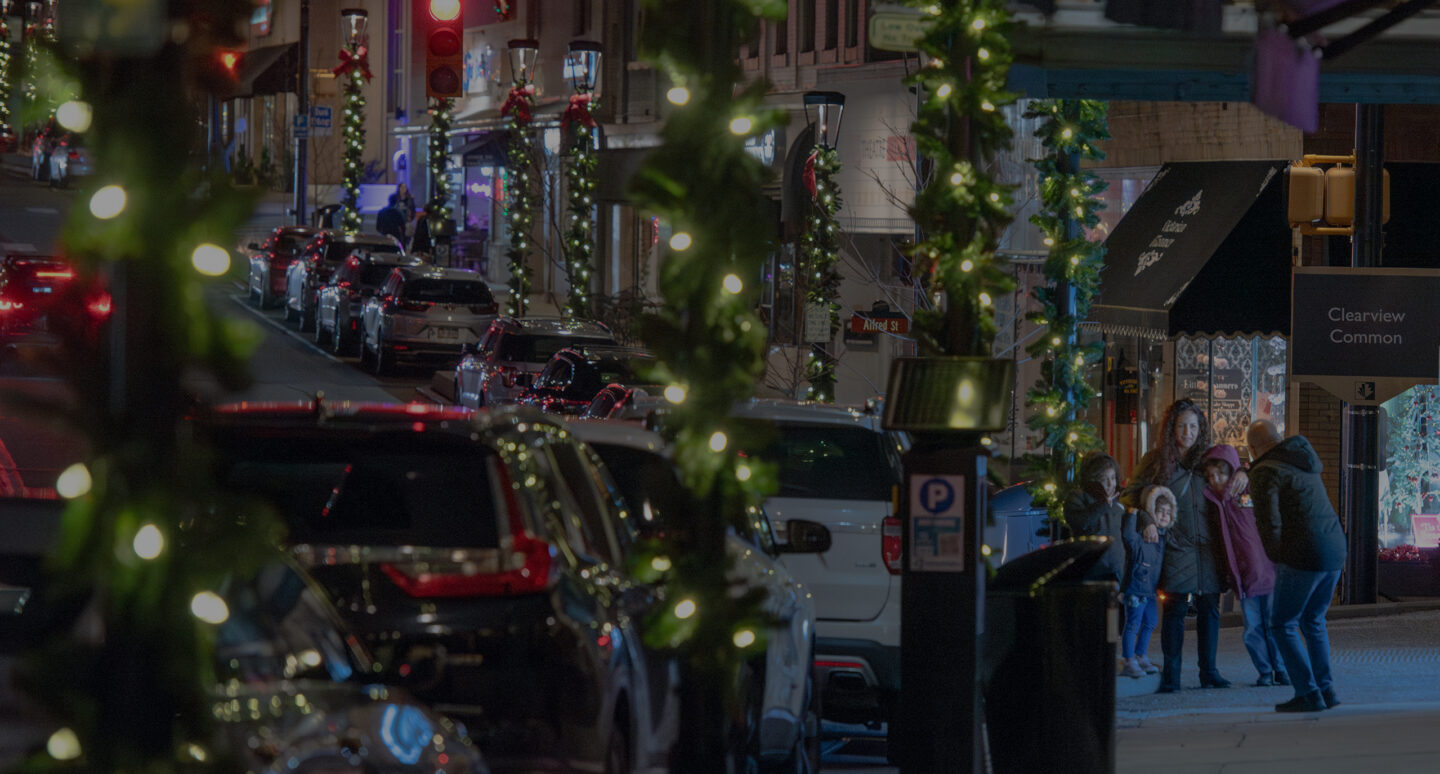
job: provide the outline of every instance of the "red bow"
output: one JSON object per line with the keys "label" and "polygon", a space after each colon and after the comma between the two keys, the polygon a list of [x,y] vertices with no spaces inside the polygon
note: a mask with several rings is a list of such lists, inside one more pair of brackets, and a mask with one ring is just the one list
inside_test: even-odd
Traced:
{"label": "red bow", "polygon": [[596,123],[590,112],[591,94],[577,94],[571,96],[568,106],[562,116],[562,126],[568,128],[572,120],[588,128],[596,128]]}
{"label": "red bow", "polygon": [[534,88],[531,84],[523,87],[516,86],[512,88],[501,110],[501,114],[505,116],[513,116],[518,124],[529,124],[532,119],[532,105],[534,93]]}
{"label": "red bow", "polygon": [[804,164],[802,179],[807,190],[813,199],[817,196],[817,184],[815,167],[818,155],[818,152],[812,152],[807,158]]}
{"label": "red bow", "polygon": [[357,69],[364,80],[368,82],[373,77],[368,65],[368,47],[363,45],[356,48],[354,55],[347,49],[341,49],[339,53],[341,64],[332,69],[332,73],[338,77]]}

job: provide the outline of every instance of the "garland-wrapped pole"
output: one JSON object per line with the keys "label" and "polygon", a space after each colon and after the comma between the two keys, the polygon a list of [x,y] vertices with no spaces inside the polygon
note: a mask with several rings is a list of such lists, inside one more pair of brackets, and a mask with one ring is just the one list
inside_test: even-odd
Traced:
{"label": "garland-wrapped pole", "polygon": [[517,84],[512,89],[501,111],[508,121],[506,197],[510,244],[508,252],[511,291],[508,311],[511,315],[522,316],[526,314],[531,286],[529,263],[531,230],[533,223],[535,200],[531,175],[535,160],[534,140],[530,129],[535,101],[534,86]]}
{"label": "garland-wrapped pole", "polygon": [[589,317],[592,313],[590,297],[594,242],[594,197],[598,160],[594,152],[596,124],[592,116],[592,94],[575,94],[562,118],[562,125],[571,131],[570,158],[566,167],[569,221],[564,240],[569,291],[564,313],[572,317]]}
{"label": "garland-wrapped pole", "polygon": [[1075,475],[1079,457],[1088,451],[1105,447],[1093,424],[1076,416],[1096,395],[1088,376],[1103,356],[1103,342],[1081,345],[1077,331],[1098,291],[1104,256],[1103,244],[1088,240],[1083,229],[1095,227],[1103,203],[1099,197],[1107,184],[1080,168],[1081,159],[1098,160],[1104,157],[1096,142],[1108,139],[1106,102],[1092,100],[1037,101],[1026,111],[1026,117],[1041,119],[1036,132],[1048,154],[1034,162],[1040,173],[1041,212],[1030,221],[1042,229],[1049,252],[1043,271],[1049,284],[1033,292],[1042,309],[1030,315],[1032,321],[1047,330],[1026,349],[1043,364],[1040,378],[1027,394],[1026,406],[1031,410],[1028,427],[1042,434],[1045,453],[1027,455],[1027,474],[1033,499],[1047,508],[1053,525],[1060,525],[1064,503],[1076,486]]}
{"label": "garland-wrapped pole", "polygon": [[837,300],[841,278],[837,265],[840,246],[836,217],[843,204],[835,178],[841,167],[836,149],[817,145],[806,163],[805,183],[812,196],[807,227],[801,238],[802,265],[805,276],[807,306],[821,305],[827,310],[827,328],[830,344],[813,344],[807,361],[806,376],[809,383],[807,398],[821,402],[834,402],[836,357],[828,349],[839,330],[839,304]]}
{"label": "garland-wrapped pole", "polygon": [[636,206],[663,219],[673,230],[658,282],[663,308],[642,320],[642,336],[658,357],[656,374],[672,407],[666,426],[683,479],[703,504],[658,556],[641,566],[666,567],[662,601],[650,618],[647,639],[652,645],[674,649],[682,656],[681,733],[672,770],[705,774],[732,771],[733,735],[740,667],[762,647],[763,618],[758,596],[735,596],[727,578],[726,529],[758,504],[761,487],[774,488],[774,472],[734,452],[746,435],[730,414],[733,404],[750,396],[764,371],[765,326],[755,313],[769,244],[764,229],[755,228],[756,213],[763,212],[763,167],[744,150],[744,140],[784,121],[785,113],[760,106],[768,85],[757,81],[739,90],[738,46],[757,26],[757,14],[783,19],[785,4],[735,0],[644,0],[641,52],[671,83],[661,145],[651,151],[630,185]]}
{"label": "garland-wrapped pole", "polygon": [[[339,55],[341,63],[331,70],[338,77],[344,77],[343,96],[343,130],[342,229],[349,234],[360,232],[363,224],[358,202],[360,184],[364,169],[364,154],[366,145],[365,116],[366,100],[363,93],[364,84],[373,77],[368,65],[368,45],[363,33],[351,31]],[[346,10],[345,15],[358,14],[364,19],[364,11]]]}
{"label": "garland-wrapped pole", "polygon": [[[12,48],[10,38],[10,30],[7,18],[0,18],[0,142],[7,140],[14,132],[10,102],[12,93],[11,70],[10,66]],[[13,152],[14,148],[8,149]]]}
{"label": "garland-wrapped pole", "polygon": [[428,136],[428,160],[431,184],[431,201],[435,202],[440,211],[434,216],[440,220],[448,220],[452,214],[450,202],[452,197],[451,182],[448,172],[449,148],[449,134],[452,123],[453,98],[433,98],[429,109],[430,121]]}

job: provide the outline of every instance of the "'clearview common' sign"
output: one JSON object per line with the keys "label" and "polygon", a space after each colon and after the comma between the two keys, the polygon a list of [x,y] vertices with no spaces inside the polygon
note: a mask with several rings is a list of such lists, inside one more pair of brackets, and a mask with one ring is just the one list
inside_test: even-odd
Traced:
{"label": "'clearview common' sign", "polygon": [[1314,382],[1346,401],[1362,404],[1379,403],[1419,383],[1436,383],[1440,372],[1440,270],[1324,267],[1295,267],[1292,278],[1291,372],[1294,378]]}

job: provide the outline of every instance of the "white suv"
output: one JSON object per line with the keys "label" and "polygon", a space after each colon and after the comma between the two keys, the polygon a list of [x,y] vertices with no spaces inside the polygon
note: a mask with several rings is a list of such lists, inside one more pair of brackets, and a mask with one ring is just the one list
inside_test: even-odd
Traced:
{"label": "white suv", "polygon": [[764,504],[781,541],[788,521],[798,519],[825,524],[833,538],[830,550],[823,554],[785,554],[782,560],[793,576],[814,593],[817,619],[816,672],[826,719],[850,723],[873,723],[890,719],[900,688],[900,527],[892,506],[893,490],[901,481],[901,453],[908,444],[906,436],[882,430],[880,415],[858,409],[806,402],[755,399],[735,406],[734,417],[760,420],[769,428],[756,428],[754,444],[742,444],[742,452],[776,463],[780,490]]}

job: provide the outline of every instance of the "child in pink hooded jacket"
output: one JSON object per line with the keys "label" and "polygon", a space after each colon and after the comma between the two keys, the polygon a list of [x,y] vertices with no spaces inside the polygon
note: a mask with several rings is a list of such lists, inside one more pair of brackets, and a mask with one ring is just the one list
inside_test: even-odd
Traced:
{"label": "child in pink hooded jacket", "polygon": [[1240,467],[1238,454],[1234,447],[1221,443],[1209,449],[1202,459],[1201,468],[1208,485],[1204,493],[1212,523],[1219,526],[1230,580],[1240,601],[1244,624],[1243,642],[1259,675],[1256,686],[1289,685],[1271,628],[1271,597],[1276,577],[1274,565],[1265,553],[1256,524],[1248,490],[1238,497],[1228,496],[1227,489],[1231,476]]}

